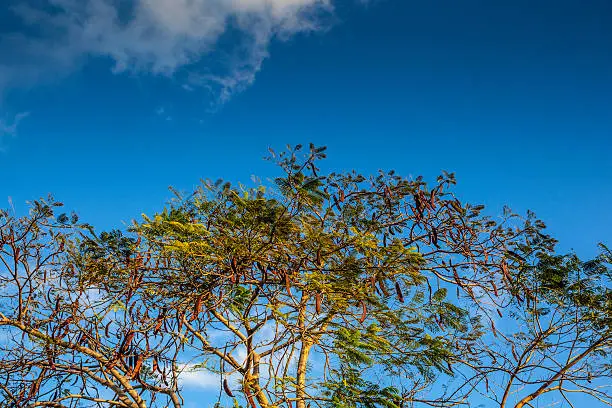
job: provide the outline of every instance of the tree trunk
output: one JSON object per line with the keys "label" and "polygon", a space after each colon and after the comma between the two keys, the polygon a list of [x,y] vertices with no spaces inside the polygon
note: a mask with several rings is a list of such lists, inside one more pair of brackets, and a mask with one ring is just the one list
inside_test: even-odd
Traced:
{"label": "tree trunk", "polygon": [[260,386],[259,382],[260,378],[260,356],[254,352],[253,359],[253,374],[245,376],[246,381],[248,385],[253,392],[254,397],[262,408],[266,408],[270,406],[270,403],[266,395],[263,390]]}
{"label": "tree trunk", "polygon": [[306,372],[308,359],[310,351],[313,345],[313,343],[307,340],[303,340],[298,363],[296,380],[296,402],[297,408],[306,408],[306,401],[305,403],[306,395]]}

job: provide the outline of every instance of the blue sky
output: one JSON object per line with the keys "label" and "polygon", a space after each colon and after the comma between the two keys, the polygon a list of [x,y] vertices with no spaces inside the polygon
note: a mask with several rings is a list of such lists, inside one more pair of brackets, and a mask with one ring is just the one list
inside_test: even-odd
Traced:
{"label": "blue sky", "polygon": [[281,150],[285,144],[310,143],[329,146],[328,170],[357,169],[367,174],[381,168],[434,180],[441,170],[456,171],[460,196],[469,201],[487,204],[492,214],[499,214],[504,203],[521,212],[532,209],[547,223],[564,251],[572,249],[585,256],[595,255],[597,242],[611,242],[612,160],[612,3],[607,0],[567,1],[343,0],[256,0],[219,3],[212,0],[189,2],[158,0],[116,3],[108,0],[53,0],[4,0],[0,15],[0,200],[7,206],[9,196],[17,209],[25,209],[25,202],[51,193],[94,225],[106,229],[159,209],[169,197],[168,185],[189,191],[203,178],[249,181],[251,174],[268,177],[276,170],[262,159],[269,146]]}
{"label": "blue sky", "polygon": [[[606,208],[612,197],[611,129],[612,125],[612,4],[606,1],[558,1],[463,1],[340,1],[329,5],[313,0],[278,0],[277,9],[253,9],[220,11],[208,20],[226,19],[225,26],[202,29],[183,21],[179,11],[170,16],[182,24],[178,33],[172,22],[141,18],[155,34],[144,40],[132,27],[104,21],[103,0],[89,0],[81,3],[59,0],[68,18],[40,14],[44,2],[9,0],[10,7],[0,11],[0,112],[2,137],[0,198],[11,196],[16,206],[51,192],[92,223],[106,227],[158,208],[169,197],[168,184],[189,191],[202,177],[248,180],[253,172],[264,177],[275,170],[262,159],[268,146],[313,142],[329,146],[329,168],[370,171],[392,167],[405,174],[422,174],[431,180],[443,169],[456,172],[463,198],[488,204],[495,213],[505,203],[521,211],[530,208],[546,221],[564,248],[592,255],[598,241],[609,241],[612,215]],[[254,23],[226,23],[238,14],[252,13]],[[106,24],[120,33],[112,35],[104,31]],[[161,10],[168,0],[154,0]],[[165,37],[156,54],[154,43]],[[85,15],[85,23],[74,22]]]}

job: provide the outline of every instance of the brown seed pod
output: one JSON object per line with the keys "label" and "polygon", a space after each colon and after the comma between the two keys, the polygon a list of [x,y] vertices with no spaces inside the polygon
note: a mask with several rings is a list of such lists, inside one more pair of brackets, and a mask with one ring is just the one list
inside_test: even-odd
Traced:
{"label": "brown seed pod", "polygon": [[512,354],[515,360],[518,362],[519,360],[518,354],[516,352],[515,346],[512,342],[511,344],[511,348]]}
{"label": "brown seed pod", "polygon": [[385,283],[385,279],[383,277],[379,277],[378,280],[379,285],[384,297],[388,297],[389,296],[389,292],[388,291]]}
{"label": "brown seed pod", "polygon": [[438,241],[438,236],[437,229],[434,227],[432,227],[432,241],[434,245],[438,248],[439,248]]}
{"label": "brown seed pod", "polygon": [[133,371],[133,377],[136,378],[139,376],[140,371],[142,367],[143,361],[144,360],[142,355],[138,354],[136,357],[136,360]]}
{"label": "brown seed pod", "polygon": [[224,379],[223,382],[223,387],[225,392],[228,396],[233,398],[234,396],[234,395],[229,387],[229,385],[227,379]]}
{"label": "brown seed pod", "polygon": [[462,283],[455,267],[452,267],[453,275],[456,282],[459,286],[463,287],[463,283]]}
{"label": "brown seed pod", "polygon": [[508,268],[507,264],[504,259],[501,263],[501,268],[504,278],[509,282],[507,283],[512,284],[512,281]]}
{"label": "brown seed pod", "polygon": [[180,333],[182,330],[185,316],[186,312],[184,311],[177,313],[177,331]]}
{"label": "brown seed pod", "polygon": [[153,331],[154,335],[156,335],[158,334],[160,329],[162,325],[163,319],[160,317],[158,317],[156,324]]}
{"label": "brown seed pod", "polygon": [[120,348],[120,353],[125,354],[127,351],[134,337],[134,332],[130,330],[124,339]]}
{"label": "brown seed pod", "polygon": [[420,196],[419,194],[414,194],[413,196],[417,212],[421,215],[422,215],[422,205],[421,201]]}
{"label": "brown seed pod", "polygon": [[404,303],[404,297],[399,282],[396,282],[395,284],[395,288],[398,299],[401,303]]}
{"label": "brown seed pod", "polygon": [[499,296],[498,291],[498,289],[494,281],[491,281],[491,282],[495,296]]}
{"label": "brown seed pod", "polygon": [[387,198],[392,198],[393,196],[393,194],[389,187],[390,186],[385,185],[384,188],[385,196],[386,194]]}
{"label": "brown seed pod", "polygon": [[342,204],[343,203],[345,199],[345,195],[344,191],[340,189],[341,190],[338,190],[339,196],[339,200]]}
{"label": "brown seed pod", "polygon": [[[38,380],[42,379],[42,375],[40,379],[33,382],[32,382],[28,395],[28,400],[36,396],[38,393],[40,386],[40,381]],[[44,373],[44,368],[43,371]]]}
{"label": "brown seed pod", "polygon": [[490,322],[491,324],[492,331],[494,336],[497,337],[497,332],[494,324],[493,321]]}
{"label": "brown seed pod", "polygon": [[193,312],[191,319],[192,321],[196,319],[198,319],[197,318],[201,311],[203,295],[199,295],[196,299]]}
{"label": "brown seed pod", "polygon": [[423,207],[426,208],[428,207],[429,203],[426,197],[426,195],[424,191],[423,190],[419,190],[418,194]]}
{"label": "brown seed pod", "polygon": [[359,323],[363,323],[366,319],[367,315],[367,309],[365,301],[361,300],[362,312],[362,314],[359,320]]}
{"label": "brown seed pod", "polygon": [[317,314],[320,314],[321,312],[321,304],[322,298],[321,300],[321,295],[318,291],[315,295],[315,309]]}
{"label": "brown seed pod", "polygon": [[237,267],[237,261],[235,257],[233,257],[230,264],[231,268],[234,273],[237,273],[238,268]]}
{"label": "brown seed pod", "polygon": [[293,296],[292,295],[290,284],[291,284],[289,276],[286,272],[284,275],[284,277],[286,290],[289,296]]}
{"label": "brown seed pod", "polygon": [[153,360],[152,367],[153,371],[161,372],[160,371],[157,356],[153,356]]}

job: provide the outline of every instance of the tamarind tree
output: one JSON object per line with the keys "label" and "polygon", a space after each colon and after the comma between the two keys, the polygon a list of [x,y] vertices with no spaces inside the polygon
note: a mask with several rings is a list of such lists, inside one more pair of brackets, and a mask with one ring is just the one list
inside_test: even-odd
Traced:
{"label": "tamarind tree", "polygon": [[160,394],[178,403],[176,375],[164,378],[152,375],[145,361],[158,360],[160,364],[172,361],[178,353],[178,340],[171,336],[158,336],[139,348],[137,343],[131,344],[135,333],[149,331],[149,320],[140,315],[142,309],[126,311],[120,301],[111,294],[83,286],[72,254],[78,249],[79,240],[76,234],[78,220],[76,215],[55,214],[61,204],[51,199],[34,202],[28,216],[16,217],[7,211],[0,212],[0,407],[44,406],[48,407],[95,406],[146,407]]}
{"label": "tamarind tree", "polygon": [[[434,185],[386,172],[367,177],[355,172],[325,174],[319,167],[326,148],[312,146],[303,153],[301,145],[270,157],[283,172],[271,185],[235,186],[222,182],[205,182],[189,196],[178,195],[161,211],[134,223],[128,231],[99,232],[71,217],[56,214],[60,205],[52,200],[35,202],[29,216],[19,218],[6,210],[0,217],[0,393],[7,406],[114,406],[119,407],[184,406],[181,378],[186,371],[200,370],[219,377],[218,406],[277,407],[346,407],[469,406],[480,393],[502,405],[526,406],[538,396],[554,391],[565,392],[563,381],[582,384],[582,389],[603,400],[605,391],[584,386],[583,381],[601,381],[608,373],[610,309],[609,272],[602,259],[586,264],[553,254],[554,240],[544,233],[544,224],[530,215],[524,219],[508,211],[497,222],[482,213],[484,206],[464,204],[453,195],[454,175],[443,172]],[[514,322],[499,329],[501,316]]]}
{"label": "tamarind tree", "polygon": [[558,255],[547,253],[534,254],[534,259],[507,276],[511,290],[516,295],[498,304],[499,320],[495,338],[482,338],[481,352],[470,364],[472,368],[469,384],[474,387],[484,386],[483,393],[495,406],[520,408],[532,406],[542,400],[542,404],[554,402],[577,406],[576,395],[581,394],[591,397],[596,406],[612,406],[612,359],[609,354],[612,343],[612,301],[611,278],[612,252],[605,246],[601,244],[601,254],[595,259],[583,262],[575,255]]}

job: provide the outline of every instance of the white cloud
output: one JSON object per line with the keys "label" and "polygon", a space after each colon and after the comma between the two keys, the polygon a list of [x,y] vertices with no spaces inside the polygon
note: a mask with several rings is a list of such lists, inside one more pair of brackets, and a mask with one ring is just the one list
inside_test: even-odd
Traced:
{"label": "white cloud", "polygon": [[179,377],[180,384],[185,387],[207,389],[218,389],[221,385],[221,380],[219,375],[207,370],[194,368],[194,365],[184,365],[180,374]]}
{"label": "white cloud", "polygon": [[52,73],[62,75],[77,69],[88,57],[104,57],[112,61],[114,73],[131,72],[173,76],[184,79],[184,85],[188,88],[199,86],[214,90],[222,102],[251,84],[268,55],[269,44],[275,38],[284,39],[301,32],[310,32],[322,29],[319,17],[332,11],[331,0],[133,0],[129,2],[122,0],[21,0],[20,4],[11,10],[25,23],[24,30],[0,35],[0,54],[9,57],[0,59],[0,92],[11,83],[31,84]]}

